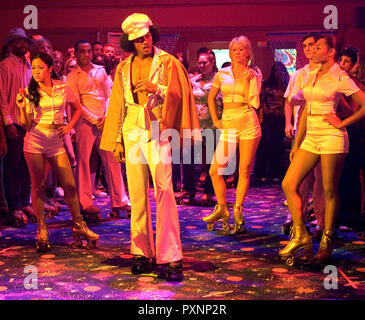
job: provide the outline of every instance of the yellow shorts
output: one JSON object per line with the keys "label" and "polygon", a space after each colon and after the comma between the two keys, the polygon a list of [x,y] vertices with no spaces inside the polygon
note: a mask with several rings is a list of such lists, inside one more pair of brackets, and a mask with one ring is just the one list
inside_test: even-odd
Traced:
{"label": "yellow shorts", "polygon": [[349,141],[347,131],[346,129],[338,129],[334,127],[327,122],[323,120],[324,115],[307,115],[307,129],[306,136],[300,147],[300,148],[316,154],[334,154],[349,153]]}
{"label": "yellow shorts", "polygon": [[23,150],[25,152],[32,153],[43,154],[47,157],[54,157],[61,154],[66,152],[61,138],[58,136],[57,129],[51,128],[46,128],[38,126],[34,126],[29,130],[28,130],[24,139],[24,143]]}
{"label": "yellow shorts", "polygon": [[253,108],[241,107],[243,108],[231,109],[224,109],[222,117],[222,121],[223,129],[220,136],[220,140],[223,140],[229,142],[238,142],[238,140],[244,140],[255,139],[261,136],[261,127],[256,113]]}

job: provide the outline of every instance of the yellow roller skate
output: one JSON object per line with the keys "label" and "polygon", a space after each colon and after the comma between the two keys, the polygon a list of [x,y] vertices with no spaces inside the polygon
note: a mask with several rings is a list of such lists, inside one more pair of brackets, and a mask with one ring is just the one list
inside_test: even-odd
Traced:
{"label": "yellow roller skate", "polygon": [[246,230],[244,226],[245,222],[243,215],[243,206],[236,203],[233,208],[234,229],[234,232],[237,233],[245,233]]}
{"label": "yellow roller skate", "polygon": [[288,244],[284,248],[279,251],[279,255],[286,263],[291,268],[295,263],[296,260],[309,261],[313,259],[313,253],[312,240],[307,231],[304,224],[297,226],[292,226],[290,233],[290,240]]}
{"label": "yellow roller skate", "polygon": [[38,225],[37,233],[36,240],[37,238],[36,247],[38,252],[46,252],[50,250],[51,246],[49,240],[49,233],[47,229],[46,222],[45,224],[44,220],[41,220]]}
{"label": "yellow roller skate", "polygon": [[318,251],[315,257],[315,260],[317,264],[325,264],[330,261],[332,257],[333,243],[333,231],[331,230],[327,230],[323,231],[320,243],[320,246]]}
{"label": "yellow roller skate", "polygon": [[86,247],[88,249],[96,248],[98,244],[99,239],[99,235],[90,230],[82,219],[82,217],[80,216],[74,220],[74,224],[73,226],[72,233],[74,240],[72,247],[75,249],[82,247],[82,240],[87,240]]}
{"label": "yellow roller skate", "polygon": [[225,232],[229,231],[229,221],[230,215],[226,204],[217,204],[211,214],[201,219],[207,223],[207,229],[208,231],[212,231],[214,230],[214,226],[216,222],[221,221],[222,223],[222,227]]}

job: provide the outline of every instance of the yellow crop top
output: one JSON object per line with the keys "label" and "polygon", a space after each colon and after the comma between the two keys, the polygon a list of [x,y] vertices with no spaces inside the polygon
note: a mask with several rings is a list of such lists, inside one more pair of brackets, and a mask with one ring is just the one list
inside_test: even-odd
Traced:
{"label": "yellow crop top", "polygon": [[250,80],[249,89],[249,95],[248,100],[244,94],[244,84],[243,77],[236,79],[234,77],[231,66],[229,67],[223,68],[215,75],[212,86],[213,86],[221,90],[223,97],[223,103],[232,103],[236,102],[241,103],[245,103],[254,108],[258,109],[260,105],[260,101],[259,97],[261,86],[261,81],[259,76],[255,72],[255,76]]}

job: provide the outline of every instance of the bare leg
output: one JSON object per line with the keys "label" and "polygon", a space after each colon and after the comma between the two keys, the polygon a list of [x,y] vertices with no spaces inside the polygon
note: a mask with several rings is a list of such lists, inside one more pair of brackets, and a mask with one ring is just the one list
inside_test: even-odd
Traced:
{"label": "bare leg", "polygon": [[315,166],[319,162],[320,156],[307,151],[303,149],[299,149],[295,155],[290,165],[282,183],[282,187],[287,199],[289,210],[291,214],[293,222],[293,226],[289,243],[284,248],[279,251],[279,256],[286,260],[286,262],[290,267],[294,261],[292,257],[296,257],[300,254],[304,257],[309,258],[313,257],[312,240],[306,230],[303,218],[303,206],[302,199],[299,192],[299,186],[308,174]]}
{"label": "bare leg", "polygon": [[24,152],[25,159],[28,167],[31,179],[31,194],[32,206],[38,217],[38,222],[44,222],[44,214],[45,192],[45,156],[41,154],[32,153]]}
{"label": "bare leg", "polygon": [[334,229],[335,221],[337,216],[339,204],[339,200],[338,185],[341,174],[342,169],[346,156],[345,154],[333,154],[331,155],[321,155],[322,173],[322,179],[325,201],[326,204],[325,209],[325,223],[324,230],[328,230],[332,231]]}
{"label": "bare leg", "polygon": [[224,169],[228,164],[229,161],[232,157],[236,148],[236,143],[230,143],[223,140],[220,140],[214,154],[213,161],[210,168],[209,172],[217,199],[217,203],[222,205],[226,205],[226,186],[225,182],[223,178],[223,173]]}
{"label": "bare leg", "polygon": [[245,140],[240,140],[239,145],[240,158],[239,163],[239,177],[237,186],[236,197],[236,204],[242,205],[243,203],[249,187],[250,178],[250,174],[252,167],[254,159],[260,140],[260,138],[255,139]]}
{"label": "bare leg", "polygon": [[96,247],[99,239],[99,235],[90,230],[87,226],[82,217],[80,213],[80,207],[78,197],[76,191],[76,187],[72,172],[72,169],[67,155],[68,154],[64,153],[57,156],[48,159],[51,165],[53,170],[57,176],[60,182],[61,186],[64,190],[64,198],[67,205],[69,209],[73,219],[73,226],[72,233],[75,241],[72,245],[74,249],[82,246],[82,239],[85,239],[87,241],[86,248],[89,249]]}
{"label": "bare leg", "polygon": [[310,171],[313,169],[320,159],[319,155],[317,155],[303,149],[299,149],[295,155],[282,182],[282,187],[287,199],[288,205],[289,210],[292,216],[293,224],[298,225],[303,225],[302,208],[303,206],[301,197],[298,190],[300,184]]}
{"label": "bare leg", "polygon": [[79,201],[77,196],[75,183],[72,171],[68,157],[66,153],[64,153],[57,156],[48,159],[52,167],[53,171],[57,176],[60,182],[61,187],[64,189],[64,198],[67,205],[71,213],[73,219],[80,217],[80,208]]}

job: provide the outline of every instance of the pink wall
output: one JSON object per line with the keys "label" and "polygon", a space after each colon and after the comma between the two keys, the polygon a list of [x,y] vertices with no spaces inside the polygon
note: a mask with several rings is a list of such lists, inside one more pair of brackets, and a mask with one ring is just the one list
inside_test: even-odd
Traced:
{"label": "pink wall", "polygon": [[214,48],[226,46],[233,37],[242,34],[247,35],[252,41],[257,62],[266,75],[272,63],[272,56],[270,48],[257,48],[257,41],[270,40],[266,33],[279,32],[295,32],[318,31],[324,30],[323,20],[326,15],[322,12],[326,4],[331,4],[337,6],[339,19],[339,33],[346,43],[357,46],[361,51],[365,53],[365,29],[357,29],[355,21],[355,7],[365,6],[364,1],[312,1],[294,0],[280,1],[228,0],[224,1],[213,0],[209,1],[149,0],[130,1],[120,0],[97,0],[29,1],[13,0],[6,4],[0,3],[0,41],[2,41],[10,28],[23,26],[23,21],[26,15],[22,11],[27,4],[34,4],[38,9],[38,30],[27,30],[28,34],[38,32],[42,34],[51,41],[55,49],[64,50],[78,39],[83,38],[94,42],[98,36],[105,43],[108,32],[121,32],[120,26],[123,19],[128,15],[134,12],[143,12],[148,14],[154,23],[158,25],[163,33],[177,33],[181,34],[177,49],[187,53],[192,66],[196,63],[195,50],[203,44]]}

